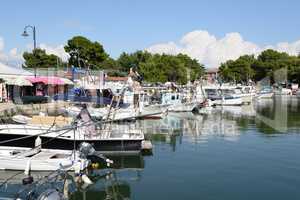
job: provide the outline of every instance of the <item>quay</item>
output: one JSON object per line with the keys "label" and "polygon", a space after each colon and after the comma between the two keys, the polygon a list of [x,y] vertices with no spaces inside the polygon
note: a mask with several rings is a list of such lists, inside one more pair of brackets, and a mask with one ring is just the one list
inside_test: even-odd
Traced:
{"label": "quay", "polygon": [[70,103],[61,101],[57,102],[46,103],[36,104],[22,104],[6,103],[2,103],[0,107],[0,118],[4,118],[9,117],[15,115],[13,114],[21,113],[25,115],[32,115],[39,114],[39,112],[50,113],[56,113],[58,112],[60,108],[66,107],[70,105]]}

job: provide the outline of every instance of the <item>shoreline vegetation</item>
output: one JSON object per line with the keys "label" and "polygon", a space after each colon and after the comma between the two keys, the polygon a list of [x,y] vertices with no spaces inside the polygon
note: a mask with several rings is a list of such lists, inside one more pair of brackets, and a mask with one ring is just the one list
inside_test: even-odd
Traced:
{"label": "shoreline vegetation", "polygon": [[288,54],[283,52],[279,52],[271,49],[268,49],[260,53],[256,58],[254,55],[247,55],[241,56],[235,60],[230,60],[226,62],[221,64],[219,71],[221,78],[225,82],[247,83],[251,80],[255,82],[260,81],[266,77],[268,77],[271,83],[300,83],[300,54],[297,56],[292,56]]}
{"label": "shoreline vegetation", "polygon": [[[38,68],[63,68],[72,66],[77,67],[88,68],[92,70],[105,70],[111,76],[126,76],[130,68],[137,69],[145,81],[150,83],[161,82],[176,82],[180,84],[186,84],[189,78],[192,81],[199,79],[204,76],[205,70],[204,65],[184,54],[171,55],[165,54],[153,54],[149,52],[140,50],[132,53],[123,52],[119,57],[115,59],[110,57],[105,51],[104,47],[98,42],[93,42],[82,36],[76,36],[68,40],[64,48],[69,55],[68,61],[62,61],[58,56],[51,54],[47,54],[45,50],[38,48],[30,52],[24,52],[23,56],[25,60],[23,68],[27,69]],[[270,49],[266,49],[257,56],[251,55],[245,55],[241,56],[235,60],[229,60],[219,66],[219,74],[218,79],[219,83],[229,82],[247,84],[252,81],[256,82],[261,80],[266,77],[269,77],[271,83],[277,82],[281,80],[297,83],[300,83],[300,54],[297,56],[293,56]],[[276,77],[276,71],[277,75],[286,77],[280,78]]]}
{"label": "shoreline vegetation", "polygon": [[130,68],[134,68],[139,71],[145,81],[150,82],[165,82],[170,81],[182,84],[187,84],[187,76],[193,81],[201,77],[204,73],[204,66],[195,59],[193,59],[186,55],[182,54],[175,55],[159,54],[152,54],[146,51],[142,51],[140,50],[133,53],[126,53],[124,52],[116,59],[111,58],[105,51],[102,45],[98,42],[93,42],[82,36],[76,36],[66,42],[65,51],[69,54],[69,58],[67,62],[63,62],[55,55],[46,53],[45,50],[40,49],[36,49],[31,52],[25,52],[23,55],[25,62],[24,69],[41,68],[52,68],[57,66],[57,68],[70,67],[72,66],[77,67],[88,68],[92,70],[103,70],[108,71],[108,75],[115,76],[126,76]]}

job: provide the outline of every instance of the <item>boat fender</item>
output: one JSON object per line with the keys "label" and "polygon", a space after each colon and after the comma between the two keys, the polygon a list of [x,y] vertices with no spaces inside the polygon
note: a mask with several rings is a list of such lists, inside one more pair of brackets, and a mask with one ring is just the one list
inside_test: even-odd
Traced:
{"label": "boat fender", "polygon": [[106,158],[107,167],[110,167],[111,164],[113,164],[113,160],[107,159]]}
{"label": "boat fender", "polygon": [[41,147],[42,141],[40,137],[41,136],[38,136],[35,141],[35,147]]}
{"label": "boat fender", "polygon": [[31,166],[31,160],[28,160],[27,165],[26,163],[26,167],[24,173],[25,175],[29,175],[30,174]]}
{"label": "boat fender", "polygon": [[82,174],[81,179],[82,177],[83,182],[86,184],[93,184],[93,183],[86,174]]}
{"label": "boat fender", "polygon": [[23,178],[22,183],[23,185],[27,185],[33,183],[34,180],[32,176],[27,176],[29,177]]}

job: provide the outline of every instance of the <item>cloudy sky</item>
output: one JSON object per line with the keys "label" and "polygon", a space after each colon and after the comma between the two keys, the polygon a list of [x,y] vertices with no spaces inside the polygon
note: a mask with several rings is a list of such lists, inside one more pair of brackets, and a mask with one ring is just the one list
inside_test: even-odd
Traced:
{"label": "cloudy sky", "polygon": [[234,59],[243,54],[257,54],[266,48],[271,48],[297,55],[300,51],[300,11],[300,1],[292,0],[286,1],[256,0],[248,1],[232,0],[222,1],[212,0],[208,1],[194,0],[177,1],[171,0],[153,0],[149,1],[137,0],[109,0],[105,1],[89,0],[84,1],[68,0],[62,1],[58,0],[46,1],[31,0],[23,1],[11,0],[1,2],[0,23],[0,62],[20,65],[23,61],[21,56],[23,52],[32,48],[32,38],[23,38],[21,34],[25,25],[35,25],[37,30],[37,38],[38,46],[65,59],[68,57],[62,48],[68,39],[76,35],[82,35],[102,43],[109,54],[115,58],[123,51],[130,52],[140,49],[144,49],[156,53],[164,53],[175,54],[181,52],[189,55],[209,67],[217,67],[220,63],[230,59]]}

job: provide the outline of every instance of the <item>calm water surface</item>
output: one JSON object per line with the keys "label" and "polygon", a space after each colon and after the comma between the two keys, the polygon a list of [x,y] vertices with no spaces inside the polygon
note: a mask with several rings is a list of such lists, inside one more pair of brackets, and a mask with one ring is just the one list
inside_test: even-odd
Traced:
{"label": "calm water surface", "polygon": [[210,115],[203,115],[187,113],[180,113],[170,114],[161,120],[138,121],[135,125],[144,128],[148,138],[152,140],[154,147],[152,156],[135,156],[116,158],[117,168],[114,173],[104,178],[95,177],[96,184],[89,187],[85,190],[76,193],[72,199],[132,199],[137,200],[170,199],[174,200],[191,199],[208,199],[212,200],[227,199],[273,199],[300,199],[300,159],[299,155],[300,145],[300,101],[296,98],[277,98],[273,100],[265,100],[253,106],[215,108]]}

